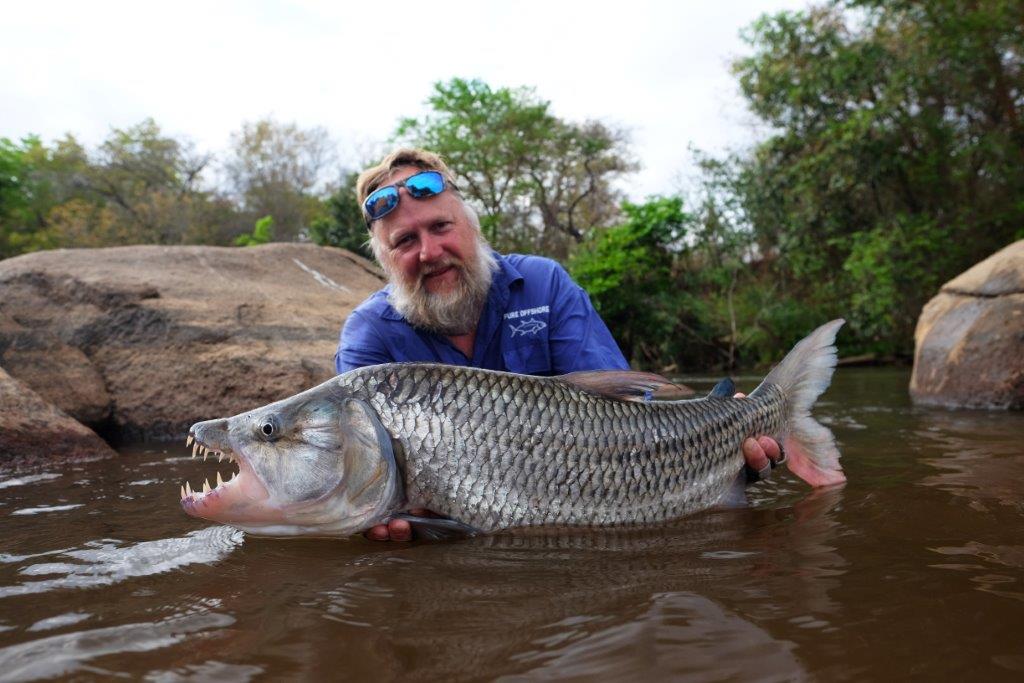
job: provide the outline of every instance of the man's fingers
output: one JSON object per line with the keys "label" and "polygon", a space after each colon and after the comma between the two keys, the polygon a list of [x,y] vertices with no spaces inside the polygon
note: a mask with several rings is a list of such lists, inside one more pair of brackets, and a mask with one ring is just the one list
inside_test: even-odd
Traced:
{"label": "man's fingers", "polygon": [[768,459],[769,459],[774,463],[779,460],[781,451],[779,444],[775,439],[766,436],[762,436],[757,439],[757,442]]}
{"label": "man's fingers", "polygon": [[759,442],[753,438],[748,438],[742,443],[742,448],[746,463],[754,472],[759,472],[769,466],[769,459],[763,447]]}
{"label": "man's fingers", "polygon": [[391,540],[398,541],[409,541],[412,537],[412,530],[410,525],[407,521],[400,519],[389,520],[387,527]]}

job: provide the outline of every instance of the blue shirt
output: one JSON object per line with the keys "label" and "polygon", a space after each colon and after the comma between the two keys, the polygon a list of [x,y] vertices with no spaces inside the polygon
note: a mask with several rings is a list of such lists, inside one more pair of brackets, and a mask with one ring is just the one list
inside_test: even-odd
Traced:
{"label": "blue shirt", "polygon": [[495,254],[498,263],[476,333],[472,358],[468,358],[443,336],[413,328],[387,301],[390,285],[372,295],[354,310],[344,324],[334,365],[339,373],[360,367],[383,363],[412,361],[433,362],[536,375],[555,375],[581,370],[628,369],[628,364],[606,326],[593,307],[587,294],[556,261],[542,257],[513,254],[505,256]]}

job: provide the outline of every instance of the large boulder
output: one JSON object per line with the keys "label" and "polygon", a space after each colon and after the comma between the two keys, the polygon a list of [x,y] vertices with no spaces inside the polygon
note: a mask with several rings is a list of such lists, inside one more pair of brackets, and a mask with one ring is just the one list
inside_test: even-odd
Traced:
{"label": "large boulder", "polygon": [[97,459],[117,455],[114,451],[95,433],[54,406],[0,368],[0,467],[17,469],[47,465],[57,461],[65,462]]}
{"label": "large boulder", "polygon": [[193,421],[236,413],[287,396],[330,378],[340,326],[352,308],[383,284],[383,276],[372,263],[345,250],[301,244],[274,244],[245,248],[144,246],[40,252],[0,261],[0,365],[51,403],[110,438],[128,440],[182,436]]}
{"label": "large boulder", "polygon": [[1024,240],[1013,243],[944,285],[937,296],[926,304],[919,319],[915,333],[915,357],[910,389],[913,400],[919,404],[953,407],[1024,409]]}

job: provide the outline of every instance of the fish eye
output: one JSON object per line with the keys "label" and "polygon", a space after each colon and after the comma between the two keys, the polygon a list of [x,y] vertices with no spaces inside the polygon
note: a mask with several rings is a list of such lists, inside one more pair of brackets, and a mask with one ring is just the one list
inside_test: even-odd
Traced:
{"label": "fish eye", "polygon": [[279,428],[276,422],[273,418],[265,418],[259,425],[258,429],[261,435],[267,439],[274,439],[278,434]]}

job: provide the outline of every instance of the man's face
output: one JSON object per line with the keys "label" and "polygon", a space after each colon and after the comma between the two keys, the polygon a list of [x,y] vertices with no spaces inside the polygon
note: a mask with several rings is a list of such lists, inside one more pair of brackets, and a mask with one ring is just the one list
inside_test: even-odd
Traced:
{"label": "man's face", "polygon": [[[375,252],[393,284],[388,300],[412,325],[448,336],[467,334],[475,330],[497,265],[484,240],[470,220],[460,199],[449,189],[436,196],[424,199],[413,199],[402,186],[398,206],[390,213],[374,223]],[[398,182],[420,171],[415,168],[400,168],[392,176],[388,183]]]}
{"label": "man's face", "polygon": [[[374,229],[383,248],[381,256],[387,270],[407,287],[413,289],[421,287],[430,294],[447,294],[455,291],[464,275],[464,266],[475,257],[477,236],[475,228],[470,224],[460,199],[448,188],[438,196],[424,199],[415,199],[401,186],[399,204],[395,209],[374,224]],[[422,170],[414,167],[404,167],[396,170],[386,185],[401,181]]]}

